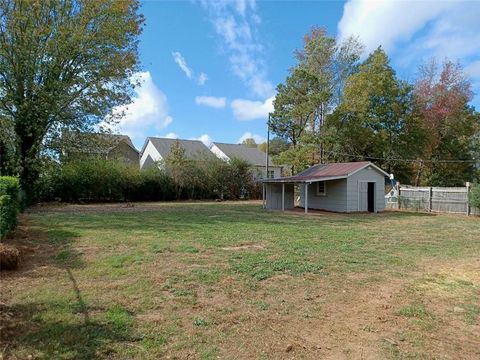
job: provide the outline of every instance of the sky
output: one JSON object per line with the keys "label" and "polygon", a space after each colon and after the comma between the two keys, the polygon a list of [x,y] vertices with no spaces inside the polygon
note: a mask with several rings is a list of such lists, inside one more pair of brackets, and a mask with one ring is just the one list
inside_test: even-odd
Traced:
{"label": "sky", "polygon": [[231,0],[155,1],[142,1],[141,11],[147,20],[139,44],[141,69],[131,81],[140,81],[141,85],[136,88],[133,101],[126,109],[124,118],[120,121],[117,131],[129,135],[137,147],[141,148],[147,136],[151,136],[201,140],[208,145],[213,141],[235,143],[252,136],[259,144],[266,138],[266,118],[272,109],[276,86],[285,80],[291,67],[295,65],[294,50],[302,47],[303,37],[314,26],[326,27],[329,35],[341,40],[351,35],[356,35],[365,46],[364,58],[381,44],[391,59],[391,64],[400,78],[410,81],[414,80],[420,64],[434,57],[441,63],[446,59],[460,62],[472,83],[475,96],[471,104],[480,109],[480,1],[386,1],[275,1]]}

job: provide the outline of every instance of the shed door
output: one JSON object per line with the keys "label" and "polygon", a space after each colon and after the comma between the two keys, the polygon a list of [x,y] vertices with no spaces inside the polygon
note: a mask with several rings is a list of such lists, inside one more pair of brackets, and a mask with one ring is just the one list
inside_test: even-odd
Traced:
{"label": "shed door", "polygon": [[368,182],[359,182],[359,211],[368,211]]}
{"label": "shed door", "polygon": [[368,182],[368,211],[371,212],[375,212],[375,182]]}

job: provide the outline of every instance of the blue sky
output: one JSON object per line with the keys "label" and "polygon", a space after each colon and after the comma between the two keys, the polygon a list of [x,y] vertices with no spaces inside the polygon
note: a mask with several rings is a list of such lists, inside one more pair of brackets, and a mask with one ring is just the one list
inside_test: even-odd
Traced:
{"label": "blue sky", "polygon": [[[221,1],[200,0],[196,1],[145,1],[141,7],[147,21],[139,46],[142,71],[135,76],[143,83],[136,91],[134,101],[128,108],[118,130],[131,136],[137,147],[141,147],[147,136],[163,136],[235,143],[246,137],[253,137],[259,142],[266,137],[265,119],[271,109],[276,85],[284,80],[295,61],[293,51],[302,46],[303,36],[313,26],[324,26],[331,35],[341,39],[351,34],[358,35],[366,47],[365,56],[380,44],[386,49],[399,76],[408,80],[414,79],[419,64],[430,58],[459,60],[472,80],[475,92],[480,93],[480,2],[416,1],[257,1],[253,0]],[[480,97],[476,96],[472,103],[478,108],[480,104]]]}

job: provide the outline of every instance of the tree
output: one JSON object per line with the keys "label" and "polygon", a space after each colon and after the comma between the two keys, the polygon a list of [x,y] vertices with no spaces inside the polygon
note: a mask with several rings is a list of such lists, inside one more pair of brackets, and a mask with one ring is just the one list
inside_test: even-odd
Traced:
{"label": "tree", "polygon": [[355,37],[349,37],[343,43],[338,43],[335,38],[328,36],[325,28],[314,27],[304,38],[304,48],[295,52],[299,64],[298,66],[316,79],[316,83],[309,95],[316,107],[309,125],[310,131],[314,136],[310,139],[319,143],[320,161],[323,162],[324,158],[323,149],[322,132],[326,117],[341,101],[343,94],[346,79],[356,71],[358,62],[364,47]]}
{"label": "tree", "polygon": [[257,146],[257,145],[254,139],[252,138],[247,138],[242,141],[242,144],[248,146],[246,147],[256,148]]}
{"label": "tree", "polygon": [[316,79],[301,68],[295,67],[284,83],[277,86],[277,94],[274,101],[274,111],[271,116],[270,123],[270,128],[275,135],[286,140],[295,148],[313,117],[317,104],[311,94],[315,92]]}
{"label": "tree", "polygon": [[15,145],[15,134],[13,128],[12,123],[9,118],[3,117],[5,118],[0,118],[0,176],[15,174],[15,165],[14,161]]}
{"label": "tree", "polygon": [[342,101],[327,121],[329,130],[327,131],[326,138],[334,156],[337,150],[337,159],[351,158],[352,154],[357,160],[362,159],[374,161],[387,170],[394,173],[401,182],[410,178],[412,170],[410,164],[400,159],[415,157],[421,149],[423,133],[418,125],[418,120],[412,113],[412,87],[404,81],[397,79],[395,72],[390,65],[388,57],[383,50],[379,47],[360,65],[358,71],[347,78]]}
{"label": "tree", "polygon": [[252,189],[253,183],[252,165],[246,161],[241,159],[236,158],[232,158],[229,162],[229,190],[230,197],[234,199],[244,198],[248,196]]}
{"label": "tree", "polygon": [[349,38],[346,42],[338,43],[335,38],[327,36],[325,29],[321,28],[314,28],[304,38],[304,47],[294,53],[299,63],[292,68],[284,84],[277,85],[277,95],[274,102],[274,110],[270,123],[270,129],[279,137],[288,141],[292,145],[284,159],[292,162],[292,173],[296,172],[294,164],[313,164],[324,161],[322,134],[326,115],[335,107],[342,95],[345,78],[356,70],[356,65],[363,48],[356,38]]}
{"label": "tree", "polygon": [[[269,155],[273,156],[278,155],[282,152],[288,150],[289,147],[289,143],[284,139],[279,137],[275,137],[269,141]],[[266,141],[265,143],[259,144],[258,148],[263,152],[266,152],[266,148],[267,146]]]}
{"label": "tree", "polygon": [[[89,130],[106,119],[109,114],[120,106],[129,103],[132,86],[131,77],[138,68],[137,40],[143,23],[143,17],[138,14],[139,4],[138,0],[52,0],[48,1],[0,0],[0,118],[6,118],[11,124],[15,136],[13,157],[19,168],[19,173],[22,187],[28,192],[39,175],[38,156],[52,138],[58,137],[63,128]],[[108,121],[114,121],[122,114],[113,112]]]}
{"label": "tree", "polygon": [[480,123],[480,114],[468,104],[473,97],[470,81],[465,76],[460,65],[449,61],[445,62],[440,71],[435,61],[431,61],[420,68],[420,75],[416,82],[414,91],[415,109],[421,122],[421,127],[425,130],[426,141],[419,158],[417,169],[416,183],[422,183],[435,186],[453,186],[462,185],[467,181],[472,181],[474,177],[475,165],[473,160],[479,153],[476,136]]}
{"label": "tree", "polygon": [[191,185],[191,180],[190,176],[192,173],[191,169],[192,161],[188,159],[185,154],[185,150],[177,140],[171,147],[168,155],[165,159],[165,166],[167,173],[174,183],[175,189],[176,198],[180,199],[183,190]]}

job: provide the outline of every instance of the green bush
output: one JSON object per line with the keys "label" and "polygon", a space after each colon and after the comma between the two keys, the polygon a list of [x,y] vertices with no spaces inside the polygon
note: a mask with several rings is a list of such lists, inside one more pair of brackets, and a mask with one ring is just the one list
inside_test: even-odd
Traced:
{"label": "green bush", "polygon": [[470,190],[469,198],[469,202],[472,207],[475,207],[480,209],[480,184],[474,184],[472,188]]}
{"label": "green bush", "polygon": [[13,177],[0,177],[0,239],[2,239],[11,231],[15,228],[17,221],[17,216],[20,209],[19,196],[20,189],[19,188],[19,182],[17,178]]}

